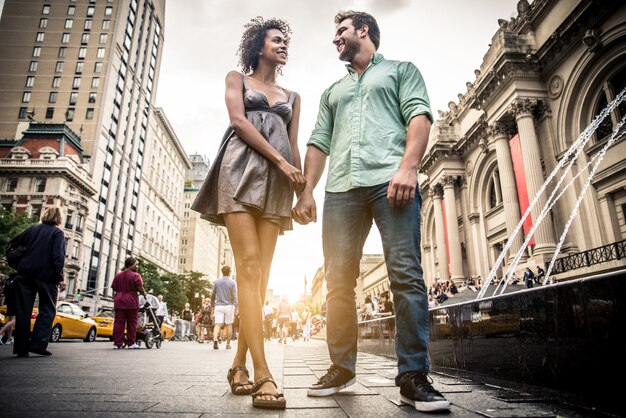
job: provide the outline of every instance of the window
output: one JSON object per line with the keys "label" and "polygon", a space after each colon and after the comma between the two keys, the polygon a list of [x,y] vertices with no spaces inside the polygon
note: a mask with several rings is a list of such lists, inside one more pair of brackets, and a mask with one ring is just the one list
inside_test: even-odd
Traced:
{"label": "window", "polygon": [[70,92],[70,97],[69,104],[72,105],[76,104],[77,102],[78,96],[78,92],[72,92],[71,94]]}
{"label": "window", "polygon": [[43,42],[45,38],[45,33],[43,32],[38,32],[36,36],[36,42]]}
{"label": "window", "polygon": [[87,16],[90,17],[94,16],[95,11],[95,7],[93,6],[89,6],[87,10]]}
{"label": "window", "polygon": [[108,30],[110,27],[110,20],[103,20],[102,25],[102,29],[104,30]]}
{"label": "window", "polygon": [[45,15],[49,15],[50,13],[50,5],[44,5],[42,10],[42,14]]}
{"label": "window", "polygon": [[67,16],[68,15],[74,15],[75,13],[75,6],[73,5],[72,5],[68,6]]}
{"label": "window", "polygon": [[25,107],[20,107],[18,114],[18,118],[21,119],[25,119],[27,115],[27,108]]}
{"label": "window", "polygon": [[99,43],[101,44],[105,44],[107,42],[108,34],[104,33],[102,33],[101,35],[100,33]]}
{"label": "window", "polygon": [[22,101],[23,103],[27,103],[30,102],[31,96],[31,92],[24,92],[23,94]]}
{"label": "window", "polygon": [[94,88],[98,88],[100,84],[100,78],[98,77],[93,77],[92,80],[91,87]]}
{"label": "window", "polygon": [[61,47],[59,48],[58,57],[65,57],[67,52],[67,47]]}
{"label": "window", "polygon": [[[617,94],[623,90],[626,86],[626,68],[624,68],[604,82],[595,109],[594,116],[600,113],[609,103],[615,99]],[[620,120],[626,115],[626,104],[623,100],[615,110],[600,123],[595,133],[596,137],[596,142],[609,138],[616,127],[616,122]]]}
{"label": "window", "polygon": [[38,61],[31,61],[29,68],[30,73],[31,72],[35,72],[37,69],[38,65]]}
{"label": "window", "polygon": [[66,19],[65,22],[64,28],[67,29],[71,29],[73,26],[73,19]]}
{"label": "window", "polygon": [[78,242],[74,241],[73,243],[73,247],[72,251],[71,256],[73,259],[78,259],[79,255],[79,248],[80,244]]}
{"label": "window", "polygon": [[54,115],[54,108],[50,107],[49,106],[46,110],[46,113],[45,118],[48,119],[52,119]]}
{"label": "window", "polygon": [[37,178],[35,182],[35,192],[45,192],[46,180],[45,178]]}
{"label": "window", "polygon": [[28,76],[26,80],[26,82],[25,86],[28,87],[33,87],[35,78],[34,76]]}
{"label": "window", "polygon": [[73,84],[72,88],[77,89],[80,87],[81,81],[81,77],[74,77]]}
{"label": "window", "polygon": [[95,92],[90,92],[89,95],[89,103],[95,103],[97,98],[97,93]]}
{"label": "window", "polygon": [[58,92],[51,92],[49,96],[49,103],[56,103],[57,99]]}
{"label": "window", "polygon": [[96,62],[94,66],[94,72],[96,73],[100,73],[102,69],[102,62]]}
{"label": "window", "polygon": [[69,43],[70,41],[70,33],[63,33],[61,42],[65,44]]}
{"label": "window", "polygon": [[35,57],[40,57],[41,53],[41,47],[34,47],[32,56]]}
{"label": "window", "polygon": [[90,19],[86,19],[85,22],[84,26],[84,30],[91,30],[93,22],[94,21]]}
{"label": "window", "polygon": [[9,192],[13,192],[16,190],[18,182],[18,179],[16,178],[8,178],[7,181],[6,191]]}
{"label": "window", "polygon": [[65,114],[66,118],[66,121],[73,121],[75,110],[74,108],[68,108]]}
{"label": "window", "polygon": [[87,108],[86,113],[85,119],[89,120],[93,119],[94,113],[94,108]]}
{"label": "window", "polygon": [[75,73],[80,74],[82,73],[84,66],[84,62],[82,61],[78,61],[76,65]]}
{"label": "window", "polygon": [[48,23],[48,19],[46,18],[41,18],[40,21],[39,28],[46,28]]}
{"label": "window", "polygon": [[105,55],[105,48],[98,48],[97,53],[97,57],[99,58],[103,58]]}
{"label": "window", "polygon": [[88,44],[90,38],[90,34],[88,33],[83,33],[81,39],[81,44]]}
{"label": "window", "polygon": [[84,59],[86,55],[87,51],[87,48],[83,47],[79,48],[79,53],[78,58],[80,59]]}
{"label": "window", "polygon": [[105,16],[111,16],[112,14],[112,8],[111,6],[107,6],[105,9]]}
{"label": "window", "polygon": [[40,204],[31,204],[31,217],[38,219],[39,219],[41,215],[42,205]]}
{"label": "window", "polygon": [[63,70],[64,62],[62,61],[58,61],[56,64],[55,68],[55,72],[62,72]]}
{"label": "window", "polygon": [[55,76],[54,78],[53,76],[52,87],[57,88],[60,86],[61,77]]}

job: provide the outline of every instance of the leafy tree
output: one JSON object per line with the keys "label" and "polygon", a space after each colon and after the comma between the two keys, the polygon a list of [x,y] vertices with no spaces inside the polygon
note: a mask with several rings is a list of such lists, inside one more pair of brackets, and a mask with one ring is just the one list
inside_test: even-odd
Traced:
{"label": "leafy tree", "polygon": [[180,276],[187,299],[190,304],[193,311],[195,312],[200,309],[201,301],[201,296],[208,297],[211,295],[212,285],[209,281],[205,279],[203,274],[198,272],[189,272]]}
{"label": "leafy tree", "polygon": [[[11,238],[36,222],[35,218],[22,213],[18,213],[8,210],[3,207],[0,207],[0,256],[3,260],[6,256],[6,247]],[[0,267],[0,272],[5,274],[11,271],[11,268],[3,264]]]}
{"label": "leafy tree", "polygon": [[181,312],[187,300],[180,275],[168,274],[161,277],[165,286],[165,291],[163,292],[164,298],[168,305],[168,309],[170,314],[174,312]]}
{"label": "leafy tree", "polygon": [[160,274],[159,269],[155,264],[147,260],[141,259],[138,268],[138,272],[142,277],[146,291],[152,290],[153,295],[163,294],[165,293],[166,287],[163,281],[163,276]]}

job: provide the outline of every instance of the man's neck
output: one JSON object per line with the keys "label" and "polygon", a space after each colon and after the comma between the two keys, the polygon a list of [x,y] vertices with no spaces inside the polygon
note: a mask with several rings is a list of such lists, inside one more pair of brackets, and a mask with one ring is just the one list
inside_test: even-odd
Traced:
{"label": "man's neck", "polygon": [[371,61],[372,57],[376,52],[376,50],[372,48],[367,47],[363,47],[355,56],[350,62],[350,64],[355,70],[360,77],[363,74],[369,65]]}

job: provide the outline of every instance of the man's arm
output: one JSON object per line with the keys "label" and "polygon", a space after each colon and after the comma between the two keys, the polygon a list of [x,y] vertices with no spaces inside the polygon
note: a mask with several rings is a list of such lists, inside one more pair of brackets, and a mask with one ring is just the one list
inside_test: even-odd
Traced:
{"label": "man's arm", "polygon": [[327,155],[314,145],[308,145],[305,157],[304,172],[306,180],[306,185],[299,197],[296,205],[293,210],[294,220],[300,224],[305,225],[312,221],[317,222],[317,216],[316,203],[313,197],[313,192],[323,173],[325,167]]}
{"label": "man's arm", "polygon": [[426,115],[422,114],[413,117],[410,121],[407,131],[406,148],[398,170],[391,180],[388,189],[387,197],[391,205],[402,207],[411,204],[415,196],[417,184],[417,173],[427,146],[431,125],[430,119]]}

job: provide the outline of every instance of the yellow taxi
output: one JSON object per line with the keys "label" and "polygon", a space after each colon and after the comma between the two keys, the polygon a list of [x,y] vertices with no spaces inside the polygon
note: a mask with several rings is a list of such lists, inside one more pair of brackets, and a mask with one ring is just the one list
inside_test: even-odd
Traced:
{"label": "yellow taxi", "polygon": [[[112,339],[114,319],[114,310],[109,307],[102,307],[93,318],[96,322],[97,326],[97,336]],[[164,340],[170,340],[174,335],[174,327],[170,324],[164,322],[161,326],[161,335]]]}
{"label": "yellow taxi", "polygon": [[[63,301],[57,302],[57,309],[55,317],[53,321],[50,341],[56,342],[60,339],[82,339],[86,342],[93,342],[97,334],[97,325],[95,321],[77,305]],[[38,308],[35,307],[31,315],[31,331],[33,330],[36,319],[38,315]],[[6,306],[0,306],[0,317],[4,317],[4,319],[0,319],[0,323],[9,320],[6,316]]]}

